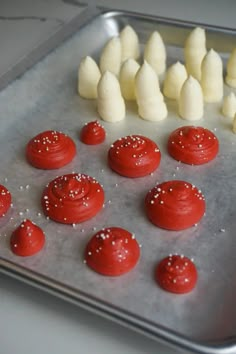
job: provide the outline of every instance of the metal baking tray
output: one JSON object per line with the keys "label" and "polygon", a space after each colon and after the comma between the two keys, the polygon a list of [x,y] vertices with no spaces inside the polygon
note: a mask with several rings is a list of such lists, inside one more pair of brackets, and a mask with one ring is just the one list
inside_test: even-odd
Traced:
{"label": "metal baking tray", "polygon": [[[67,41],[0,93],[0,111],[1,121],[0,140],[1,144],[0,155],[1,166],[0,181],[12,192],[13,206],[7,216],[0,221],[0,271],[45,290],[91,311],[118,322],[141,333],[188,351],[199,353],[236,353],[236,309],[234,305],[236,293],[235,271],[236,265],[235,252],[236,246],[235,229],[236,161],[235,136],[231,130],[231,121],[220,115],[220,104],[206,104],[204,118],[196,123],[214,131],[220,142],[220,155],[209,164],[200,166],[188,166],[177,162],[168,156],[166,146],[168,136],[175,128],[189,123],[178,118],[176,102],[166,100],[169,112],[168,119],[159,123],[146,122],[138,117],[136,103],[127,103],[127,120],[114,124],[104,123],[107,134],[106,142],[96,147],[83,145],[77,136],[84,123],[98,118],[95,101],[81,99],[77,94],[77,69],[82,56],[91,55],[97,60],[104,43],[112,36],[116,35],[128,23],[135,28],[143,45],[153,30],[159,30],[167,44],[168,64],[183,59],[183,45],[187,34],[196,24],[130,13],[103,10],[91,19]],[[44,187],[52,178],[72,171],[81,172],[94,176],[104,187],[106,195],[105,207],[95,218],[74,227],[46,220],[40,207],[40,198]],[[147,191],[157,183],[175,178],[187,180],[200,188],[205,195],[207,206],[206,216],[197,226],[181,232],[172,232],[159,229],[148,221],[143,210],[143,202]],[[121,277],[114,278],[100,276],[88,268],[83,262],[84,246],[97,229],[113,225],[125,228],[135,233],[138,240],[142,245],[140,262],[133,271]],[[159,168],[151,175],[144,178],[130,179],[117,175],[107,167],[107,152],[111,143],[119,137],[134,133],[146,135],[158,143],[162,153],[162,160]],[[24,150],[26,144],[31,137],[46,129],[57,129],[69,134],[77,144],[78,153],[74,161],[59,170],[49,171],[37,170],[26,162]],[[199,272],[199,280],[196,288],[192,293],[180,296],[165,292],[156,285],[153,274],[156,263],[170,253],[176,252],[194,258]],[[25,218],[33,219],[45,232],[47,241],[44,251],[32,257],[21,258],[12,254],[9,248],[9,241],[12,230]],[[207,45],[219,51],[225,62],[236,42],[236,30],[201,25],[207,29]],[[231,90],[225,85],[225,94]]]}

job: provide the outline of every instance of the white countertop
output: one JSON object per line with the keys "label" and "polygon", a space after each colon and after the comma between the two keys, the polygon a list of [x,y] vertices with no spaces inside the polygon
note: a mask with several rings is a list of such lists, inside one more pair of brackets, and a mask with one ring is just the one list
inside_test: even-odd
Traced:
{"label": "white countertop", "polygon": [[[0,274],[0,354],[40,354],[44,353],[57,354],[66,353],[125,354],[139,353],[152,354],[156,353],[165,354],[173,354],[178,352],[147,338],[78,308],[41,291],[30,287],[6,276]],[[0,73],[5,71],[7,66],[13,65],[19,58],[27,53],[36,43],[45,39],[54,31],[82,11],[81,2],[76,0],[40,0],[36,1],[24,0],[5,0],[0,3],[0,38],[1,50]],[[236,22],[235,18],[236,4],[235,0],[217,0],[213,2],[186,0],[139,0],[127,2],[122,0],[118,2],[105,0],[98,0],[97,4],[118,8],[177,18],[235,28]]]}

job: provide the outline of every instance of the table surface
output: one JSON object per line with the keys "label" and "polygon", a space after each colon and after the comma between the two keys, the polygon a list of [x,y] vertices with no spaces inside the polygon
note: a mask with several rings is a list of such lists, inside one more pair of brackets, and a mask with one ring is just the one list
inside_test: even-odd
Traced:
{"label": "table surface", "polygon": [[[152,354],[156,353],[165,354],[173,354],[179,352],[134,332],[83,310],[43,292],[4,275],[0,274],[0,340],[1,346],[0,353],[7,354],[37,354],[48,353],[52,354],[71,353],[91,353],[128,354],[139,353]],[[1,48],[0,75],[27,53],[38,43],[46,39],[56,30],[82,11],[85,1],[71,0],[40,0],[36,1],[24,0],[2,0],[0,6],[0,42]],[[236,1],[232,0],[217,0],[213,2],[186,0],[138,0],[130,2],[121,0],[117,3],[113,0],[97,0],[97,4],[113,8],[124,9],[175,18],[235,28]]]}

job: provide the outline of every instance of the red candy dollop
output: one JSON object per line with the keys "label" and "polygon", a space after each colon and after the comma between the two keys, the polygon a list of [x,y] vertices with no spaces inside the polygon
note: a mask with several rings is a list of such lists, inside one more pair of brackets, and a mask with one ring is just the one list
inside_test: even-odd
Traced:
{"label": "red candy dollop", "polygon": [[75,157],[76,153],[76,148],[75,144],[71,138],[63,133],[51,130],[40,133],[29,141],[26,147],[26,156],[29,163],[35,167],[41,169],[57,169],[62,167],[68,164]]}
{"label": "red candy dollop", "polygon": [[80,223],[93,217],[100,211],[103,206],[104,200],[104,191],[101,185],[93,178],[87,175],[83,174],[72,173],[58,177],[51,181],[45,189],[42,196],[42,205],[45,215],[55,221],[66,224]]}
{"label": "red candy dollop", "polygon": [[101,143],[105,140],[105,136],[106,136],[105,130],[102,126],[98,121],[91,121],[93,122],[86,123],[82,129],[81,132],[80,136],[80,140],[84,143],[90,145],[96,145]]}
{"label": "red candy dollop", "polygon": [[87,245],[85,252],[85,260],[88,266],[98,273],[108,276],[118,276],[128,272],[135,267],[139,259],[140,255],[140,248],[134,236],[128,231],[119,227],[111,227],[109,228],[103,229],[95,234],[91,239]]}
{"label": "red candy dollop", "polygon": [[11,203],[11,195],[7,188],[2,185],[0,185],[0,217],[4,216],[10,207]]}
{"label": "red candy dollop", "polygon": [[165,290],[173,293],[180,294],[187,293],[191,291],[196,285],[198,276],[196,267],[193,262],[188,258],[182,255],[170,255],[163,259],[157,266],[155,274],[156,280],[159,285]]}
{"label": "red candy dollop", "polygon": [[153,224],[161,228],[171,230],[182,230],[190,227],[199,222],[199,221],[203,216],[205,212],[205,201],[201,191],[194,186],[187,182],[178,180],[174,180],[172,181],[168,181],[157,185],[147,193],[145,200],[145,208],[148,217]]}
{"label": "red candy dollop", "polygon": [[108,155],[108,161],[110,168],[119,174],[123,176],[132,178],[145,176],[151,173],[159,166],[161,158],[161,154],[157,144],[148,138],[140,135],[131,135],[119,139],[112,144],[109,150]]}
{"label": "red candy dollop", "polygon": [[42,229],[29,220],[28,219],[23,221],[20,225],[12,234],[10,242],[11,249],[13,253],[19,256],[31,256],[39,252],[43,247],[45,243],[45,237]]}
{"label": "red candy dollop", "polygon": [[217,138],[211,131],[207,129],[202,127],[189,126],[185,126],[179,128],[172,132],[168,140],[168,152],[175,160],[180,161],[187,164],[196,165],[204,164],[214,159],[218,153],[219,149],[219,142]]}

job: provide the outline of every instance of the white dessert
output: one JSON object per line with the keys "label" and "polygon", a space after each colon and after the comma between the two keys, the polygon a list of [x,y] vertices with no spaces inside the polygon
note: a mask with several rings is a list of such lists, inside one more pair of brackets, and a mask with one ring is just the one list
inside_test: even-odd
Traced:
{"label": "white dessert", "polygon": [[104,73],[105,71],[109,71],[113,73],[114,75],[118,76],[120,71],[121,59],[121,45],[120,38],[118,37],[112,37],[106,44],[102,51],[100,58],[100,67],[101,73]]}
{"label": "white dessert", "polygon": [[190,75],[184,83],[181,90],[179,100],[179,115],[184,119],[191,121],[198,120],[202,118],[203,114],[203,96],[201,87],[199,83],[196,79],[191,76]]}
{"label": "white dessert", "polygon": [[201,69],[202,70],[201,83],[204,99],[207,102],[217,102],[221,100],[223,96],[223,65],[222,60],[218,53],[211,49],[205,56],[202,62]]}
{"label": "white dessert", "polygon": [[227,68],[226,83],[230,86],[234,88],[236,88],[236,47],[232,52],[230,56],[227,64]]}
{"label": "white dessert", "polygon": [[196,27],[195,29],[191,31],[186,40],[184,49],[185,63],[188,74],[200,81],[201,79],[201,64],[204,57],[206,53],[206,41],[205,30],[199,27]]}
{"label": "white dessert", "polygon": [[235,114],[233,122],[233,128],[232,126],[233,130],[233,131],[236,135],[236,114]]}
{"label": "white dessert", "polygon": [[233,118],[236,113],[236,97],[234,93],[232,91],[229,95],[224,97],[222,108],[222,112],[225,117]]}
{"label": "white dessert", "polygon": [[122,95],[126,100],[135,100],[135,76],[140,67],[140,65],[133,59],[127,59],[123,64],[120,71],[120,84]]}
{"label": "white dessert", "polygon": [[119,82],[117,78],[112,72],[106,71],[102,76],[98,84],[97,93],[98,91],[98,96],[97,105],[99,114],[102,119],[108,122],[117,122],[123,120],[125,117],[125,105],[123,97],[122,98]]}
{"label": "white dessert", "polygon": [[99,79],[100,81],[101,74],[99,69],[96,63],[90,56],[86,56],[81,62],[79,66],[78,73],[78,92],[81,97],[88,99],[93,99],[97,98],[97,86]]}
{"label": "white dessert", "polygon": [[137,73],[135,77],[135,93],[138,106],[138,110],[139,114],[143,119],[151,121],[159,121],[165,119],[167,116],[167,108],[163,98],[162,92],[161,94],[159,86],[158,78],[153,68],[145,61]]}
{"label": "white dessert", "polygon": [[183,84],[187,78],[187,72],[185,66],[178,61],[178,62],[169,67],[166,73],[165,79],[164,81],[163,92],[166,97],[173,99],[178,99],[180,94],[181,89]]}
{"label": "white dessert", "polygon": [[156,31],[154,31],[150,36],[145,46],[144,53],[144,60],[146,60],[152,67],[155,71],[157,75],[160,75],[165,72],[166,66],[166,49],[164,43],[160,34]]}
{"label": "white dessert", "polygon": [[139,44],[139,40],[137,34],[131,26],[127,25],[120,33],[121,49],[121,61],[124,61],[130,58],[137,59],[139,58],[140,53]]}

